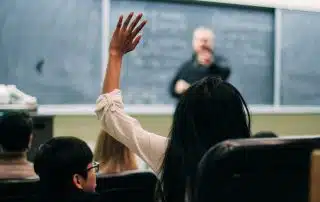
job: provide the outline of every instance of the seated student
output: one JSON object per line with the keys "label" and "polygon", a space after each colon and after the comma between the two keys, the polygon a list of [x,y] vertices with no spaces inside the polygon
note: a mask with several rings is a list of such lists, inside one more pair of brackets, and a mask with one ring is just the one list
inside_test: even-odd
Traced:
{"label": "seated student", "polygon": [[135,154],[131,152],[128,148],[121,143],[116,140],[111,136],[106,133],[105,131],[101,130],[98,137],[94,153],[94,160],[100,163],[100,174],[105,174],[118,173],[126,171],[134,170],[138,169],[136,158]]}
{"label": "seated student", "polygon": [[245,138],[249,138],[251,133],[250,126],[250,117],[247,106],[241,94],[234,86],[218,77],[207,77],[191,85],[181,97],[178,102],[176,109],[174,113],[171,131],[168,138],[146,131],[137,120],[127,114],[124,109],[120,88],[120,80],[122,60],[125,54],[135,49],[140,39],[139,32],[145,25],[146,21],[139,23],[142,17],[141,13],[130,23],[134,13],[132,13],[122,22],[124,17],[120,16],[117,26],[112,36],[109,47],[108,68],[107,66],[102,92],[97,101],[96,113],[101,122],[103,130],[120,142],[127,146],[130,150],[138,155],[158,174],[160,174],[160,183],[157,187],[156,194],[157,201],[176,202],[192,201],[197,167],[200,160],[206,151],[217,143],[228,139]]}
{"label": "seated student", "polygon": [[40,195],[38,199],[39,201],[62,202],[95,202],[101,200],[100,195],[95,193],[96,183],[96,173],[99,168],[99,164],[93,161],[93,155],[91,150],[85,142],[75,137],[57,137],[51,139],[40,147],[36,154],[34,162],[34,167],[36,172],[40,178]]}
{"label": "seated student", "polygon": [[252,136],[252,138],[273,138],[278,137],[274,132],[270,131],[261,131]]}
{"label": "seated student", "polygon": [[31,145],[33,127],[33,123],[31,118],[28,113],[22,112],[8,112],[1,116],[0,117],[0,179],[16,179],[33,178],[37,178],[37,176],[33,169],[33,165],[27,159],[27,152]]}

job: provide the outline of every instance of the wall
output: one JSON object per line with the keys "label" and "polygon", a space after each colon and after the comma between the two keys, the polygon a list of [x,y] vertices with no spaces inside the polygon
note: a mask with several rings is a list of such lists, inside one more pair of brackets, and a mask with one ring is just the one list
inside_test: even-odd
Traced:
{"label": "wall", "polygon": [[[320,134],[320,114],[256,114],[252,116],[252,129],[253,133],[263,130],[271,130],[283,136],[290,135],[313,135]],[[99,129],[99,122],[95,116],[58,116],[55,118],[54,129],[54,136],[60,136],[65,135],[76,136],[90,142],[95,142]],[[160,135],[166,136],[168,134],[171,123],[171,116],[165,115],[140,115],[136,116],[145,129]]]}

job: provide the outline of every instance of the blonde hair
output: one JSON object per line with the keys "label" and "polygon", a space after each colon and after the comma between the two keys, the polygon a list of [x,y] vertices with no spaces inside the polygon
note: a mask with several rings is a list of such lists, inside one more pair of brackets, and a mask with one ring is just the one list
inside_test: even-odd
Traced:
{"label": "blonde hair", "polygon": [[94,161],[100,162],[100,173],[102,174],[117,173],[125,171],[138,169],[137,163],[136,161],[135,154],[131,152],[128,148],[121,143],[116,140],[103,130],[101,130],[98,137],[95,148],[94,153]]}

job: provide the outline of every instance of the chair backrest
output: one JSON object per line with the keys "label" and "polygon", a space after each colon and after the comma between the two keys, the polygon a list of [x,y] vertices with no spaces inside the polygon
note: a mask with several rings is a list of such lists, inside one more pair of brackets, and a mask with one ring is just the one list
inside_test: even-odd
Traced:
{"label": "chair backrest", "polygon": [[0,182],[0,201],[3,202],[17,202],[22,201],[20,202],[31,201],[35,198],[38,192],[39,182],[39,180],[37,179],[1,179]]}
{"label": "chair backrest", "polygon": [[117,174],[107,175],[97,175],[97,186],[96,191],[100,193],[105,198],[110,200],[114,202],[124,202],[128,201],[151,202],[154,200],[154,192],[156,184],[158,180],[155,174],[151,172],[147,171],[128,171],[130,172],[125,172]]}
{"label": "chair backrest", "polygon": [[320,184],[320,150],[315,150],[314,152],[313,150],[312,157],[310,179],[310,202],[319,202],[320,200],[320,190],[319,192]]}
{"label": "chair backrest", "polygon": [[230,140],[220,143],[209,150],[200,161],[198,170],[194,202],[214,201],[225,202],[233,202],[237,201],[250,202],[282,202],[286,201],[295,202],[307,202],[309,193],[310,158],[313,150],[320,147],[320,137],[296,137],[294,138],[274,138],[252,139]]}

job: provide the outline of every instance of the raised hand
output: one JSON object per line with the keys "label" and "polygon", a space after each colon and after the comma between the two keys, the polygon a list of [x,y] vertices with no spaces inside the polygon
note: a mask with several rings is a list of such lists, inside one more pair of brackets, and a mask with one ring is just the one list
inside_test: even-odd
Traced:
{"label": "raised hand", "polygon": [[140,21],[142,17],[142,13],[138,14],[132,22],[130,22],[135,13],[131,12],[123,23],[123,18],[122,14],[119,18],[116,29],[114,30],[111,41],[110,42],[109,49],[109,53],[112,54],[116,54],[121,56],[135,49],[141,38],[141,35],[138,35],[139,33],[143,28],[147,22],[146,20],[145,20],[141,22]]}

